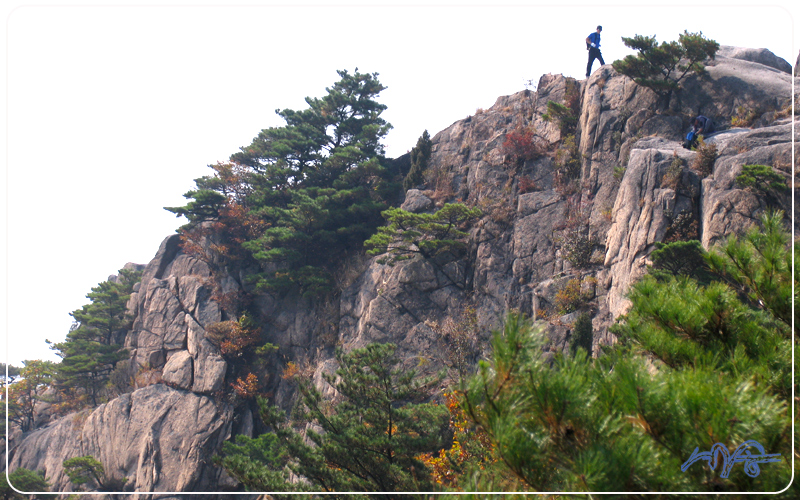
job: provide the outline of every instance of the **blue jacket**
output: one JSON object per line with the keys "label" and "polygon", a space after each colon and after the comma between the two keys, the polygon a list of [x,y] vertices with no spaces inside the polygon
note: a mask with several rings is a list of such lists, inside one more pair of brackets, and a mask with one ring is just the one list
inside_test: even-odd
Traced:
{"label": "blue jacket", "polygon": [[600,34],[596,32],[592,32],[588,37],[590,41],[591,42],[595,44],[598,49],[600,46]]}

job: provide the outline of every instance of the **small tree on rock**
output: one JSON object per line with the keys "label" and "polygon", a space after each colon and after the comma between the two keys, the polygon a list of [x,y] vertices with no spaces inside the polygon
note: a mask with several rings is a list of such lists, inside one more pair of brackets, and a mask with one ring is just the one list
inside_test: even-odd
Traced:
{"label": "small tree on rock", "polygon": [[68,459],[63,462],[64,471],[74,485],[79,486],[86,484],[96,483],[100,489],[105,489],[105,471],[102,463],[91,456],[82,456]]}
{"label": "small tree on rock", "polygon": [[382,263],[387,263],[391,265],[398,261],[405,260],[419,254],[427,259],[431,259],[444,252],[463,248],[466,244],[463,240],[469,235],[463,230],[464,226],[481,215],[480,209],[467,207],[466,205],[457,203],[447,204],[433,214],[419,214],[406,211],[399,208],[392,208],[381,213],[389,224],[378,228],[378,232],[365,242],[369,255],[390,254],[378,261]]}
{"label": "small tree on rock", "polygon": [[403,189],[406,191],[416,187],[424,182],[424,173],[428,166],[428,162],[432,152],[432,142],[429,134],[426,129],[418,140],[416,145],[411,151],[411,166],[409,172],[403,182]]}
{"label": "small tree on rock", "polygon": [[703,73],[704,69],[702,62],[708,59],[714,59],[716,53],[719,49],[719,45],[716,41],[705,38],[702,33],[691,33],[685,31],[679,37],[679,41],[662,42],[659,46],[655,37],[636,35],[632,38],[622,37],[624,44],[628,47],[638,51],[638,55],[628,55],[623,59],[612,62],[616,71],[631,78],[638,84],[649,88],[668,101],[673,91],[680,89],[680,83],[690,72]]}

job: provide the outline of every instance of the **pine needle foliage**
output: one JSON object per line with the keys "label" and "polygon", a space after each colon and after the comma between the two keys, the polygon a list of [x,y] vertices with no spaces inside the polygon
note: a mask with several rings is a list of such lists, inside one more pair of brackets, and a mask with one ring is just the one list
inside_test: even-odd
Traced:
{"label": "pine needle foliage", "polygon": [[189,221],[181,230],[187,241],[209,236],[198,228],[211,221],[216,247],[224,250],[228,263],[246,256],[251,260],[240,264],[245,267],[257,262],[263,270],[254,279],[257,291],[283,295],[295,292],[309,298],[324,296],[334,291],[333,269],[349,249],[360,247],[382,221],[380,214],[396,196],[403,179],[385,168],[384,148],[381,142],[392,126],[380,117],[386,106],[375,100],[384,88],[376,74],[354,72],[338,71],[340,78],[321,98],[306,98],[307,110],[275,110],[286,125],[262,130],[252,142],[230,157],[230,163],[214,166],[214,174],[195,180],[196,188],[183,195],[190,200],[185,206],[165,208]]}
{"label": "pine needle foliage", "polygon": [[[729,237],[717,250],[707,255],[709,268],[733,288],[747,297],[750,306],[767,312],[786,326],[791,325],[792,285],[792,256],[789,233],[784,228],[784,211],[770,211],[763,214],[760,220],[760,226],[755,226],[749,230],[743,238]],[[800,246],[794,242],[795,252],[799,250]]]}
{"label": "pine needle foliage", "polygon": [[650,88],[660,96],[665,96],[680,88],[680,82],[691,72],[704,73],[703,61],[714,58],[720,46],[716,41],[705,38],[701,32],[695,33],[685,32],[679,35],[678,41],[662,42],[659,46],[655,37],[636,35],[632,38],[622,37],[623,43],[628,47],[637,51],[637,55],[628,55],[623,59],[612,62],[616,71],[631,78],[639,85]]}
{"label": "pine needle foliage", "polygon": [[771,206],[779,206],[780,195],[787,193],[789,189],[783,176],[768,165],[744,165],[740,173],[736,176],[735,180],[737,185],[743,188],[748,189],[764,197],[767,204]]}
{"label": "pine needle foliage", "polygon": [[656,242],[656,249],[649,255],[653,264],[649,270],[649,274],[658,279],[666,280],[672,277],[684,276],[692,278],[703,284],[708,284],[712,277],[705,258],[706,253],[699,241],[694,240],[665,243]]}
{"label": "pine needle foliage", "polygon": [[427,169],[432,152],[432,142],[429,134],[426,129],[418,140],[416,146],[411,151],[411,164],[409,172],[403,182],[403,188],[405,191],[419,186],[424,183],[425,178],[424,173]]}
{"label": "pine needle foliage", "polygon": [[591,318],[588,313],[581,313],[576,320],[573,326],[573,329],[569,344],[572,355],[577,355],[581,349],[585,356],[591,357],[593,345],[593,328]]}
{"label": "pine needle foliage", "polygon": [[[262,420],[274,429],[274,434],[262,435],[255,439],[239,437],[236,444],[226,443],[217,462],[251,491],[397,492],[428,491],[432,486],[430,474],[418,457],[422,454],[444,448],[448,443],[448,410],[444,406],[423,402],[432,396],[433,385],[439,378],[418,378],[414,370],[396,368],[399,362],[393,344],[371,344],[364,348],[336,354],[339,367],[334,375],[323,375],[325,381],[335,389],[341,400],[335,405],[326,402],[311,380],[299,380],[300,404],[293,413],[294,423],[306,429],[305,437],[293,427],[281,410],[271,406],[263,399],[259,400]],[[291,473],[304,479],[299,482],[291,482]]]}
{"label": "pine needle foliage", "polygon": [[475,207],[471,208],[461,203],[444,204],[444,206],[432,214],[411,212],[398,208],[391,208],[381,213],[388,224],[379,228],[376,233],[364,243],[369,255],[389,254],[378,261],[392,265],[396,262],[409,259],[416,255],[420,255],[427,259],[431,259],[445,252],[455,253],[466,246],[465,240],[469,234],[464,230],[468,224],[481,215],[481,210]]}
{"label": "pine needle foliage", "polygon": [[101,462],[90,456],[83,456],[79,457],[75,457],[65,460],[62,465],[65,473],[69,478],[70,482],[77,486],[94,484],[101,489],[106,489],[105,470]]}
{"label": "pine needle foliage", "polygon": [[118,362],[128,357],[128,353],[120,343],[130,319],[127,313],[127,303],[134,286],[141,278],[141,272],[127,269],[120,269],[117,281],[103,281],[86,296],[92,302],[71,313],[75,321],[64,342],[54,343],[48,342],[61,358],[61,362],[55,365],[53,381],[57,389],[62,392],[77,390],[90,406],[97,406],[103,399],[110,374]]}
{"label": "pine needle foliage", "polygon": [[[530,491],[727,492],[774,492],[785,488],[791,477],[791,422],[788,410],[791,392],[791,318],[787,311],[792,277],[788,235],[782,224],[782,214],[766,214],[760,227],[709,252],[708,261],[718,280],[704,285],[687,276],[669,276],[659,281],[648,275],[630,290],[631,310],[611,329],[621,341],[594,361],[584,356],[561,356],[546,360],[541,352],[543,333],[519,315],[508,316],[503,331],[493,334],[491,356],[465,385],[464,405],[471,419],[487,433],[503,462]],[[719,442],[731,452],[750,439],[759,442],[767,452],[780,454],[781,462],[760,464],[760,474],[752,478],[741,464],[734,464],[729,477],[703,463],[680,470],[695,450],[708,451]]]}
{"label": "pine needle foliage", "polygon": [[21,494],[12,489],[11,485],[18,490],[28,492],[34,492],[49,491],[50,485],[47,481],[43,472],[35,471],[20,467],[9,473],[4,472],[0,473],[0,499],[5,500],[24,500],[32,498],[55,498],[55,495],[42,495],[34,496]]}

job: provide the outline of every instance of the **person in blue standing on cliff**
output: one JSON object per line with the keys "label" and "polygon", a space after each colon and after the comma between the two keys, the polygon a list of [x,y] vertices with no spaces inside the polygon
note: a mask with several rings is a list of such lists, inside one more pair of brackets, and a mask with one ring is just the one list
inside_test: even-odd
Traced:
{"label": "person in blue standing on cliff", "polygon": [[591,68],[595,59],[599,59],[601,66],[605,64],[600,49],[600,34],[602,30],[602,26],[597,26],[596,32],[592,33],[586,38],[587,48],[589,52],[588,62],[586,72],[586,77],[588,78],[591,72]]}

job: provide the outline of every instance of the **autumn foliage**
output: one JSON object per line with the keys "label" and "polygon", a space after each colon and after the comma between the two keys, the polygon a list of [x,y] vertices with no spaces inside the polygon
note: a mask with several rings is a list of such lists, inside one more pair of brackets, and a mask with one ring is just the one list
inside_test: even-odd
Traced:
{"label": "autumn foliage", "polygon": [[522,162],[539,158],[545,153],[545,149],[537,139],[531,127],[517,127],[516,129],[506,134],[506,139],[502,145],[502,152],[516,162]]}
{"label": "autumn foliage", "polygon": [[254,348],[260,339],[260,331],[254,322],[245,314],[240,317],[238,321],[231,320],[214,323],[208,326],[206,333],[208,337],[218,343],[221,352],[224,356],[232,358],[237,358],[242,356],[247,348]]}
{"label": "autumn foliage", "polygon": [[231,384],[237,396],[244,399],[251,399],[258,395],[258,377],[252,373],[248,373],[243,380],[240,376],[237,378],[236,382]]}
{"label": "autumn foliage", "polygon": [[465,480],[465,473],[475,469],[484,470],[492,464],[496,463],[498,459],[494,451],[494,446],[485,432],[480,428],[476,428],[463,410],[459,401],[461,395],[457,392],[444,393],[446,405],[450,415],[450,428],[453,432],[453,442],[450,448],[442,449],[437,453],[424,453],[417,457],[428,469],[434,482],[448,489],[460,491],[470,490],[469,486],[461,483]]}

